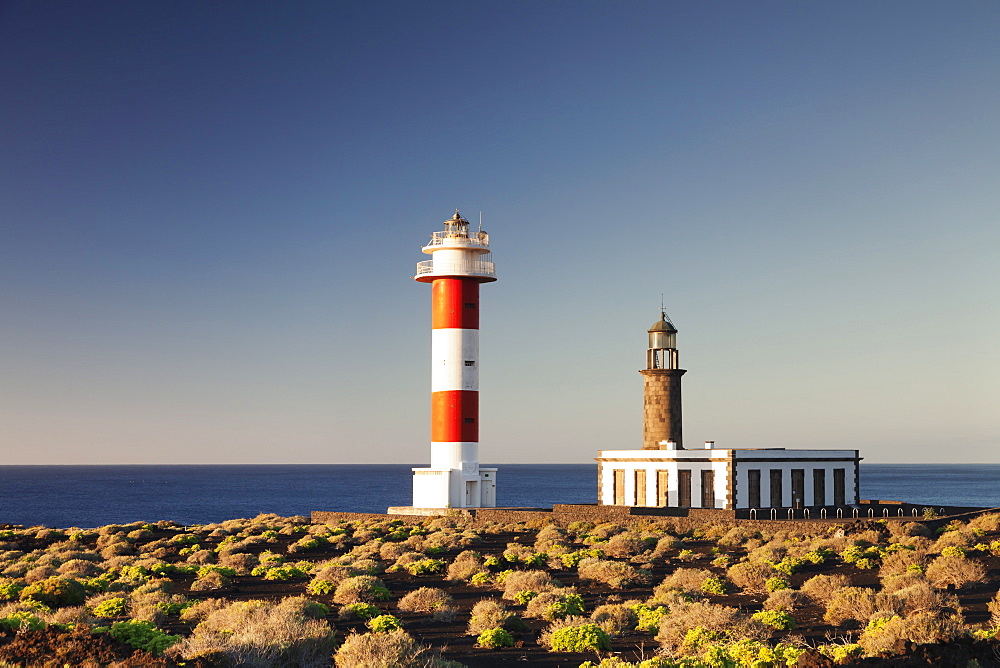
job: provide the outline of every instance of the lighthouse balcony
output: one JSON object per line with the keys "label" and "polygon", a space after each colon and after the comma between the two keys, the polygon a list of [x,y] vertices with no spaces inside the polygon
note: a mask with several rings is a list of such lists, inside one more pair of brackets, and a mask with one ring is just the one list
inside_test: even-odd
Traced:
{"label": "lighthouse balcony", "polygon": [[455,231],[440,231],[432,234],[430,243],[424,249],[443,246],[448,247],[487,249],[489,246],[489,235],[485,232],[481,231],[477,233],[471,234]]}
{"label": "lighthouse balcony", "polygon": [[419,262],[417,265],[416,280],[426,277],[443,276],[466,276],[479,277],[489,280],[495,280],[495,266],[493,261],[479,259],[452,261],[439,259]]}

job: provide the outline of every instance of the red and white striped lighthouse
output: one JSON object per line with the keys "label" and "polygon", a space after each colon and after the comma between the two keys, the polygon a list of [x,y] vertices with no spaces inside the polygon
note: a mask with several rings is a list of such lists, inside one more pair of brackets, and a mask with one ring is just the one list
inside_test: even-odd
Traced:
{"label": "red and white striped lighthouse", "polygon": [[421,249],[433,259],[418,263],[415,280],[432,284],[431,467],[414,469],[414,508],[491,507],[496,505],[496,469],[479,468],[479,284],[496,280],[487,234],[481,230],[470,234],[468,221],[456,211],[452,218],[444,222],[445,230],[431,234],[431,242]]}

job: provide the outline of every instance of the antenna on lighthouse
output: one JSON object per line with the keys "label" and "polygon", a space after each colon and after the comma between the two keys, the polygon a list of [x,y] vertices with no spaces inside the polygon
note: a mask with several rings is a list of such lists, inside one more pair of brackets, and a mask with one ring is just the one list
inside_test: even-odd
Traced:
{"label": "antenna on lighthouse", "polygon": [[482,211],[480,211],[479,214],[479,223],[478,232],[482,232]]}

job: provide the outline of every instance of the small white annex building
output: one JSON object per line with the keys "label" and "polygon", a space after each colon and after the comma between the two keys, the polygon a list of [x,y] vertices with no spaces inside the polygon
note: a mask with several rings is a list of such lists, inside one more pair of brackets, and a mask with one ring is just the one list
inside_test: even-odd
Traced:
{"label": "small white annex building", "polygon": [[647,368],[640,371],[644,377],[644,445],[640,450],[602,450],[598,458],[598,499],[600,505],[728,509],[813,509],[818,515],[825,509],[832,516],[840,509],[857,504],[859,497],[859,450],[814,450],[777,448],[755,449],[716,449],[713,442],[706,442],[703,449],[684,449],[682,438],[681,399],[680,380],[685,371],[679,368],[679,357],[676,345],[676,329],[664,312],[661,319],[648,330]]}

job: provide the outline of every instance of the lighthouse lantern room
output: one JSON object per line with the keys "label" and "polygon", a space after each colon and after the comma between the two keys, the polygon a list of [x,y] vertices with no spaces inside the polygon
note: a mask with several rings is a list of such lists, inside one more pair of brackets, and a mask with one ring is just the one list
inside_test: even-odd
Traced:
{"label": "lighthouse lantern room", "polygon": [[413,509],[496,507],[496,469],[479,467],[479,284],[496,281],[487,233],[481,230],[470,232],[468,221],[456,211],[454,216],[444,222],[444,230],[432,233],[430,242],[421,249],[432,259],[418,263],[415,281],[432,284],[431,393],[431,458],[429,468],[413,468]]}

